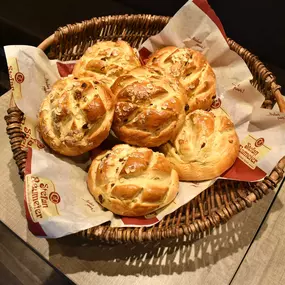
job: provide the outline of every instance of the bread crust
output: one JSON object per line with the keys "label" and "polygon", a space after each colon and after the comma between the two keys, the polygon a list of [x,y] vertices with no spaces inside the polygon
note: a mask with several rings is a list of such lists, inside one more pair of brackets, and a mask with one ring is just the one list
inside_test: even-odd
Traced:
{"label": "bread crust", "polygon": [[132,147],[123,143],[122,145],[117,145],[110,150],[103,152],[94,159],[89,170],[87,181],[89,190],[99,204],[116,214],[124,216],[144,216],[169,204],[177,195],[179,187],[179,181],[177,172],[171,166],[169,162],[165,159],[164,155],[146,148],[142,148]]}
{"label": "bread crust", "polygon": [[179,133],[176,139],[161,146],[160,151],[164,153],[166,157],[177,171],[179,175],[180,180],[191,181],[201,181],[215,178],[219,176],[233,165],[239,153],[239,140],[233,124],[225,112],[220,109],[216,109],[209,112],[201,110],[197,110],[191,113],[187,114],[185,124]]}
{"label": "bread crust", "polygon": [[183,124],[185,119],[185,110],[187,103],[187,98],[185,90],[176,78],[170,75],[164,74],[162,70],[156,67],[141,67],[133,70],[125,75],[118,78],[112,87],[112,90],[117,100],[112,128],[117,137],[121,140],[132,145],[148,147],[156,147],[166,142],[170,139],[176,136]]}
{"label": "bread crust", "polygon": [[173,46],[169,46],[154,52],[147,62],[147,66],[157,66],[161,68],[166,72],[171,74],[180,80],[181,84],[183,85],[187,92],[189,108],[190,112],[198,109],[209,110],[216,95],[216,80],[214,72],[207,60],[200,52],[187,48],[178,48]]}
{"label": "bread crust", "polygon": [[54,84],[51,91],[43,101],[39,113],[39,131],[44,140],[54,151],[67,156],[76,156],[84,153],[98,146],[108,136],[111,126],[113,118],[115,102],[114,96],[110,89],[101,82],[95,81],[91,78],[83,78],[77,79],[71,76],[59,80]]}
{"label": "bread crust", "polygon": [[118,77],[135,68],[141,66],[140,60],[134,50],[127,42],[120,40],[116,42],[108,41],[98,42],[94,45],[88,48],[84,54],[77,62],[74,67],[73,72],[74,76],[79,77],[93,77],[97,80],[101,81],[109,87],[110,87]]}

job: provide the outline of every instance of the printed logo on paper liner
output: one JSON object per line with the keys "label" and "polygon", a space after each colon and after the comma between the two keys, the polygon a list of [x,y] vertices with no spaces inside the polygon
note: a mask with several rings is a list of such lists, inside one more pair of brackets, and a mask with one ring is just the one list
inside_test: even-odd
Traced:
{"label": "printed logo on paper liner", "polygon": [[33,222],[37,222],[50,218],[48,217],[58,216],[59,212],[57,208],[57,204],[60,203],[60,195],[56,191],[54,185],[51,180],[29,174],[25,176],[25,184],[27,207]]}
{"label": "printed logo on paper liner", "polygon": [[264,138],[260,138],[255,141],[255,146],[258,147],[262,146],[264,143]]}
{"label": "printed logo on paper liner", "polygon": [[266,116],[273,116],[274,117],[278,120],[285,120],[285,114],[284,113],[276,112],[268,112],[270,113]]}
{"label": "printed logo on paper liner", "polygon": [[203,41],[196,36],[189,38],[183,40],[183,42],[187,47],[197,51],[201,53],[205,54],[209,48],[204,45],[203,46]]}
{"label": "printed logo on paper liner", "polygon": [[26,215],[27,220],[28,224],[28,227],[31,233],[32,233],[36,236],[41,237],[46,237],[47,235],[42,228],[39,222],[35,223],[33,222],[29,213],[27,204],[26,200],[26,196],[24,200],[24,204]]}
{"label": "printed logo on paper liner", "polygon": [[259,161],[272,149],[270,148],[264,144],[265,142],[264,138],[255,138],[250,134],[243,139],[243,140],[240,145],[240,150],[239,155],[238,157],[247,165],[252,169],[256,169],[258,161]]}
{"label": "printed logo on paper liner", "polygon": [[234,90],[240,93],[244,93],[245,92],[245,88],[243,88],[239,85],[241,84],[236,84],[232,83],[233,87],[234,85],[233,90]]}
{"label": "printed logo on paper liner", "polygon": [[271,149],[263,143],[265,142],[264,138],[260,138],[256,139],[252,135],[248,134],[242,141],[240,145],[240,151],[238,157],[233,166],[222,175],[221,178],[231,179],[251,182],[260,180],[264,178],[268,174],[258,167],[257,164]]}
{"label": "printed logo on paper liner", "polygon": [[[31,233],[32,233],[36,236],[42,237],[46,237],[47,235],[41,226],[39,222],[35,222],[33,221],[30,213],[29,210],[27,199],[27,190],[26,183],[24,183],[24,204],[26,215],[27,220],[28,224],[28,227]],[[25,176],[31,174],[31,168],[32,152],[32,148],[28,148],[27,157],[25,168]]]}
{"label": "printed logo on paper liner", "polygon": [[42,143],[38,137],[35,125],[29,118],[25,117],[24,118],[22,122],[21,129],[21,130],[25,135],[21,143],[21,148],[24,149],[28,147],[30,147],[36,149],[41,149],[45,148],[45,145]]}
{"label": "printed logo on paper liner", "polygon": [[19,72],[18,71],[15,75],[15,78],[16,82],[20,84],[24,82],[25,77],[24,77],[23,73]]}
{"label": "printed logo on paper liner", "polygon": [[50,192],[49,199],[52,203],[57,204],[59,203],[61,199],[59,194],[56,192],[52,192],[51,194]]}
{"label": "printed logo on paper liner", "polygon": [[22,98],[21,87],[21,83],[23,83],[25,78],[24,74],[23,73],[19,71],[19,68],[17,58],[13,57],[8,57],[7,59],[8,69],[10,84],[12,92],[12,95],[16,101]]}
{"label": "printed logo on paper liner", "polygon": [[51,90],[51,86],[49,78],[45,75],[47,74],[44,74],[44,82],[45,82],[43,86],[42,85],[42,89],[45,93],[47,95],[49,94]]}
{"label": "printed logo on paper liner", "polygon": [[222,103],[220,98],[215,98],[217,99],[213,100],[213,102],[211,106],[213,109],[217,109],[220,108]]}

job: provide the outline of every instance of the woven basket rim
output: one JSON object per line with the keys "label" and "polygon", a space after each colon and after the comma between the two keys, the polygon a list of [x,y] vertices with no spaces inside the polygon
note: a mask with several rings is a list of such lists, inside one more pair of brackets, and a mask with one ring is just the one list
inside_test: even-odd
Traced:
{"label": "woven basket rim", "polygon": [[[123,20],[136,20],[141,18],[139,17],[143,17],[149,20],[159,21],[163,21],[167,24],[171,17],[169,16],[164,16],[148,14],[124,14],[120,15],[112,15],[106,16],[94,17],[90,19],[59,27],[55,32],[40,43],[37,47],[44,51],[53,44],[58,42],[58,37],[60,33],[62,35],[70,33],[72,29],[78,32],[84,31],[85,27],[95,22],[102,20],[102,21],[115,20],[119,21]],[[259,61],[265,68],[264,72],[268,71],[269,73],[267,77],[272,77],[269,80],[271,90],[274,97],[274,101],[276,101],[281,112],[285,113],[285,99],[282,95],[280,91],[282,87],[275,82],[276,77],[265,67],[261,61]],[[227,41],[229,44],[234,41],[231,38],[227,38]],[[254,55],[245,49],[250,55],[254,56]],[[241,45],[240,48],[244,49]]]}
{"label": "woven basket rim", "polygon": [[56,31],[41,42],[38,46],[38,48],[42,49],[44,51],[55,41],[58,39],[56,37],[57,33],[68,34],[70,30],[72,27],[76,27],[77,31],[79,32],[83,30],[84,26],[88,26],[90,24],[95,21],[95,22],[100,20],[115,19],[119,21],[123,18],[133,20],[140,17],[145,17],[154,20],[162,20],[166,22],[166,23],[172,18],[168,16],[155,15],[149,14],[123,14],[121,15],[112,15],[106,16],[94,17],[90,19],[81,21],[82,22],[77,22],[72,24],[68,24],[64,26],[59,27]]}
{"label": "woven basket rim", "polygon": [[[250,206],[256,201],[275,188],[277,183],[283,178],[285,163],[285,157],[283,157],[269,176],[265,178],[263,182],[255,183],[250,189],[249,193],[245,192],[238,193],[236,199],[220,205],[220,207],[204,217],[202,211],[200,219],[193,218],[193,222],[186,224],[180,224],[177,222],[181,217],[177,216],[175,224],[171,214],[161,222],[150,228],[141,227],[139,228],[111,228],[107,225],[102,225],[80,232],[80,235],[92,239],[100,239],[105,241],[124,242],[130,241],[139,242],[150,240],[159,240],[163,238],[183,236],[202,232],[211,228],[215,227],[228,220],[234,215]],[[107,24],[110,21],[123,21],[134,20],[150,21],[155,20],[166,24],[170,18],[165,16],[157,16],[141,14],[137,15],[122,15],[98,17],[83,22],[65,26],[60,28],[52,35],[42,42],[38,47],[45,51],[50,45],[56,45],[66,36],[76,32],[78,33],[84,31],[88,25],[95,25],[102,21]],[[230,47],[242,57],[255,71],[253,76],[257,78],[257,86],[262,85],[275,96],[265,99],[265,105],[269,106],[273,106],[273,101],[276,100],[282,112],[283,105],[278,103],[278,94],[280,87],[276,84],[274,75],[266,69],[264,65],[253,55],[247,50],[228,38],[227,40]],[[23,114],[17,107],[12,105],[8,110],[8,114],[5,118],[7,123],[7,132],[9,136],[14,157],[19,169],[19,173],[23,178],[23,173],[26,158],[24,152],[20,149],[19,139],[24,137],[20,128],[23,118]],[[196,204],[197,208],[202,207],[200,203],[203,198],[202,193],[194,199]],[[192,207],[189,201],[189,207]]]}

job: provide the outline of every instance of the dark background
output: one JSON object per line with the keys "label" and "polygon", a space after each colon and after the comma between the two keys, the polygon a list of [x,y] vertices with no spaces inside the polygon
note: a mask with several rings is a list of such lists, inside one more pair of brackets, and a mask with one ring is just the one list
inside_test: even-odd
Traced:
{"label": "dark background", "polygon": [[[37,45],[56,30],[60,26],[92,18],[97,16],[121,14],[151,14],[173,16],[178,9],[187,1],[185,0],[101,0],[69,1],[63,0],[35,1],[31,0],[13,1],[5,0],[1,1],[0,20],[0,45],[19,44]],[[285,26],[283,18],[285,17],[285,0],[207,0],[220,19],[224,27],[228,37],[232,38],[255,54],[259,56],[277,76],[279,82],[285,87]],[[0,63],[2,79],[6,70],[3,49],[1,49],[0,53],[1,61]]]}

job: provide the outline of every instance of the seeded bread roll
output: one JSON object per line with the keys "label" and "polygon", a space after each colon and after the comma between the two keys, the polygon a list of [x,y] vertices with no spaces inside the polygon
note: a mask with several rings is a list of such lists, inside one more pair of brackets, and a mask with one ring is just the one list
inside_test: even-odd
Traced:
{"label": "seeded bread roll", "polygon": [[172,165],[178,172],[180,180],[193,181],[198,181],[212,179],[219,176],[232,166],[238,155],[239,151],[239,140],[232,122],[222,109],[217,109],[209,112],[201,110],[197,110],[187,115],[185,123],[175,140],[171,143],[167,143],[160,148]]}
{"label": "seeded bread roll", "polygon": [[82,57],[76,62],[73,72],[74,76],[79,77],[93,77],[97,80],[103,81],[109,88],[118,77],[135,68],[141,66],[140,60],[132,48],[127,42],[123,41],[111,42],[113,41],[105,41],[101,42],[98,42],[91,47],[89,47]]}
{"label": "seeded bread roll", "polygon": [[200,52],[187,48],[180,48],[169,46],[156,51],[150,58],[147,63],[148,66],[157,66],[161,68],[166,72],[178,78],[186,90],[188,98],[189,110],[190,112],[198,109],[206,110],[210,108],[216,95],[216,79],[213,70],[205,58]]}
{"label": "seeded bread roll", "polygon": [[170,203],[177,195],[179,186],[179,182],[177,172],[173,170],[169,162],[165,159],[164,155],[146,148],[138,148],[124,144],[117,145],[110,150],[104,152],[95,158],[92,163],[88,173],[88,187],[90,192],[99,204],[116,214],[124,216],[143,216],[163,207]]}
{"label": "seeded bread roll", "polygon": [[74,156],[82,154],[96,147],[108,136],[113,117],[115,104],[113,95],[110,89],[105,85],[90,78],[84,78],[76,79],[72,76],[59,80],[54,84],[51,91],[42,103],[39,114],[39,130],[45,142],[55,151],[64,155],[70,156]]}
{"label": "seeded bread roll", "polygon": [[112,128],[117,137],[121,140],[132,145],[150,147],[155,147],[160,145],[175,137],[175,136],[182,126],[185,119],[185,111],[188,107],[187,102],[187,98],[185,90],[176,78],[163,73],[160,68],[145,67],[141,67],[133,70],[127,74],[118,78],[112,87],[112,90],[117,100]]}

